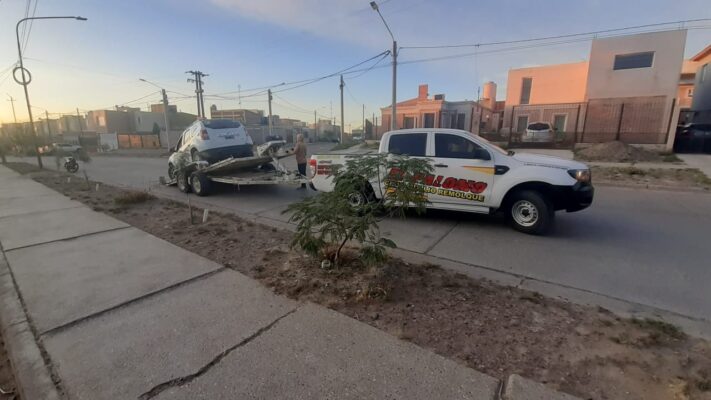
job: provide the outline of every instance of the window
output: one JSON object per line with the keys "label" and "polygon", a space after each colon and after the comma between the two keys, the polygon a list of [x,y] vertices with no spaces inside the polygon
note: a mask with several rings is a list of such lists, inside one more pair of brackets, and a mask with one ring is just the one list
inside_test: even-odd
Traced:
{"label": "window", "polygon": [[239,128],[241,126],[239,122],[230,120],[222,119],[216,119],[212,120],[204,120],[203,123],[206,128],[216,129]]}
{"label": "window", "polygon": [[396,134],[391,136],[389,140],[389,152],[398,155],[419,156],[424,157],[426,153],[427,133],[417,133],[411,134]]}
{"label": "window", "polygon": [[528,116],[519,116],[517,119],[517,124],[516,131],[517,133],[521,133],[525,132],[526,129],[528,124]]}
{"label": "window", "polygon": [[522,86],[521,91],[520,104],[529,104],[530,100],[531,91],[532,85],[532,78],[528,77],[529,78],[522,78]]}
{"label": "window", "polygon": [[435,114],[433,113],[427,113],[425,114],[424,115],[424,128],[434,128],[434,124]]}
{"label": "window", "polygon": [[615,55],[613,70],[635,69],[640,68],[647,68],[652,66],[654,57],[654,52],[642,52],[644,53],[639,53],[620,55]]}
{"label": "window", "polygon": [[414,128],[414,117],[404,117],[403,124],[404,125],[403,128],[406,129]]}
{"label": "window", "polygon": [[691,88],[687,90],[687,97],[692,98],[693,96],[693,88]]}
{"label": "window", "polygon": [[567,119],[567,115],[563,114],[564,115],[556,115],[554,116],[553,127],[554,131],[559,132],[565,132]]}
{"label": "window", "polygon": [[442,158],[475,159],[490,159],[489,153],[472,141],[458,135],[444,134],[436,134],[435,139],[435,156]]}
{"label": "window", "polygon": [[700,72],[700,81],[701,83],[705,81],[706,76],[708,72],[707,70],[709,69],[709,64],[706,64],[702,66]]}
{"label": "window", "polygon": [[456,128],[459,129],[464,130],[465,128],[465,114],[461,113],[460,113],[458,114],[457,115],[457,119]]}

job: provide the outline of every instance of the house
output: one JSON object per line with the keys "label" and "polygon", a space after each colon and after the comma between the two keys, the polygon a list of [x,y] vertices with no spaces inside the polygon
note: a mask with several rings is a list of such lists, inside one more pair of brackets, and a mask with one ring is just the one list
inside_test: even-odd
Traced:
{"label": "house", "polygon": [[[686,76],[682,75],[682,79],[686,78],[687,85],[684,89],[684,93],[688,94],[690,97],[686,103],[688,110],[682,119],[680,116],[680,123],[684,123],[711,124],[711,44],[688,60],[685,60]],[[692,86],[688,86],[688,81],[692,81]],[[682,91],[680,84],[680,92]]]}
{"label": "house", "polygon": [[677,102],[686,36],[686,29],[593,39],[589,59],[581,62],[509,70],[503,126],[505,132],[523,132],[531,122],[548,122],[559,133],[572,141],[586,143],[621,140],[627,143],[665,145],[673,141],[673,134],[680,107]]}
{"label": "house", "polygon": [[247,126],[254,125],[261,125],[264,118],[264,110],[248,109],[230,109],[218,110],[216,105],[212,105],[210,108],[210,117],[213,119],[227,119],[235,121],[238,121]]}
{"label": "house", "polygon": [[[485,102],[480,103],[475,101],[445,101],[445,94],[439,94],[429,97],[427,84],[419,85],[417,97],[397,103],[396,127],[404,129],[411,128],[451,128],[465,130],[477,134],[494,124],[494,113],[492,108],[486,107],[482,104],[496,105],[496,86],[492,81],[485,85],[484,93],[488,95]],[[383,107],[381,111],[381,133],[389,130],[392,117],[392,107]]]}

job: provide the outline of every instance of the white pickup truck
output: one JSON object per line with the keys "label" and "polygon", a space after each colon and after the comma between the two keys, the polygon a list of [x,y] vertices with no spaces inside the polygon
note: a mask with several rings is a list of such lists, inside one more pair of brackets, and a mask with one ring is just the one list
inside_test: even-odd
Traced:
{"label": "white pickup truck", "polygon": [[[571,212],[581,210],[591,205],[594,193],[590,170],[585,164],[556,157],[506,151],[480,137],[465,131],[448,129],[405,129],[385,133],[380,141],[379,153],[427,158],[431,160],[435,173],[422,179],[428,202],[428,208],[490,214],[502,210],[514,228],[525,233],[544,234],[551,228],[556,210],[564,210]],[[368,157],[364,154],[314,154],[309,161],[312,188],[319,191],[333,191],[333,178],[330,174],[334,165],[344,165],[348,157]],[[385,188],[378,183],[384,181],[380,179],[369,182],[368,193],[354,194],[357,202],[382,198]]]}

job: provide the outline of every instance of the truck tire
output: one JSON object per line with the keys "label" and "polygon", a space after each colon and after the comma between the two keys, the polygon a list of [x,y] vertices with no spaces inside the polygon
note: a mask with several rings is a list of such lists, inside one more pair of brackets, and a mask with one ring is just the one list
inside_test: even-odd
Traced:
{"label": "truck tire", "polygon": [[517,230],[524,233],[538,235],[543,235],[549,232],[553,225],[555,212],[549,200],[541,192],[530,190],[523,190],[514,195],[507,210],[507,217],[512,227]]}
{"label": "truck tire", "polygon": [[194,172],[190,177],[190,182],[193,192],[199,196],[206,196],[209,194],[211,187],[211,182],[207,176],[203,173],[198,172]]}
{"label": "truck tire", "polygon": [[185,171],[181,170],[178,170],[175,175],[176,175],[176,180],[178,189],[182,192],[185,193],[189,193],[191,190],[191,188],[188,175]]}

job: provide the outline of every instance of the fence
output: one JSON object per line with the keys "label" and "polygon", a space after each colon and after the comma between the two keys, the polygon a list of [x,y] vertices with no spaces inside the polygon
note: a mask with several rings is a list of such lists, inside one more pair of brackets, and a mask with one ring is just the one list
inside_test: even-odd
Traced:
{"label": "fence", "polygon": [[118,143],[118,147],[121,149],[154,148],[160,148],[160,144],[158,136],[153,134],[147,135],[125,134],[117,134]]}
{"label": "fence", "polygon": [[[673,118],[676,99],[673,99],[669,108],[666,95],[645,97],[602,99],[595,99],[580,103],[536,105],[517,105],[510,108],[505,118],[505,128],[508,127],[508,144],[512,147],[546,147],[557,148],[572,147],[576,143],[598,143],[616,140],[631,144],[665,144]],[[528,126],[536,122],[548,123],[552,129],[553,133],[530,134],[526,133]]]}

